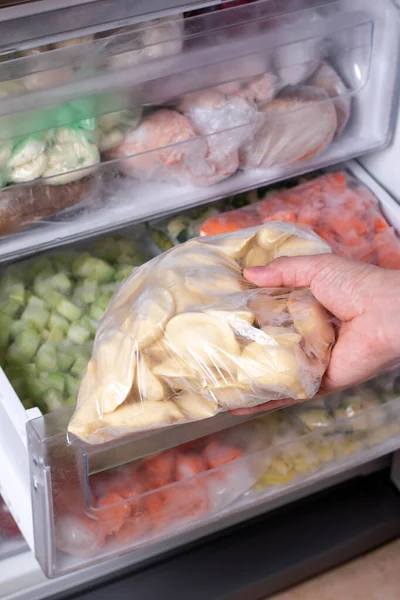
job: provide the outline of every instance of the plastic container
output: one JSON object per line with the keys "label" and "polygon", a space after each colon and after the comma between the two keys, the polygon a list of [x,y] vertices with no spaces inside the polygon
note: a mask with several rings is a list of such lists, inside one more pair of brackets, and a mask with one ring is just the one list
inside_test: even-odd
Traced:
{"label": "plastic container", "polygon": [[[392,32],[398,13],[387,0],[377,9],[370,0],[361,0],[357,3],[330,1],[322,8],[305,1],[297,11],[287,1],[274,13],[269,2],[258,2],[180,21],[174,17],[145,24],[142,29],[118,30],[76,44],[16,58],[8,55],[0,65],[0,79],[4,97],[0,99],[0,121],[4,154],[3,180],[14,185],[0,194],[0,216],[3,208],[3,234],[11,234],[36,222],[35,227],[0,241],[0,259],[117,227],[190,204],[199,203],[357,155],[385,145],[392,130],[392,108],[397,77],[397,62],[392,60],[398,40]],[[63,73],[69,70],[63,81],[46,83],[45,74]],[[34,90],[25,89],[32,77],[41,79]],[[63,185],[75,187],[64,194]],[[29,154],[29,164],[21,162]]]}
{"label": "plastic container", "polygon": [[[133,437],[123,443],[111,443],[107,447],[67,446],[66,428],[69,412],[55,413],[30,421],[28,425],[36,556],[46,576],[54,577],[130,551],[135,562],[156,554],[167,544],[171,547],[178,538],[184,544],[186,533],[193,532],[197,538],[210,523],[225,519],[287,490],[325,476],[329,471],[354,465],[397,447],[400,441],[400,401],[394,392],[384,392],[377,383],[375,392],[372,383],[337,399],[335,407],[329,407],[329,398],[312,401],[299,409],[289,408],[224,429],[228,425],[217,418],[212,423],[214,431],[197,426],[176,426],[167,437],[163,432]],[[307,411],[318,418],[304,418]]]}

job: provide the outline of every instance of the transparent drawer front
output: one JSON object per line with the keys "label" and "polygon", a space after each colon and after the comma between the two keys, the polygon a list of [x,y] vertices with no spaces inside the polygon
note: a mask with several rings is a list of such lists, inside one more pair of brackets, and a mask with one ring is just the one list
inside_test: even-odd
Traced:
{"label": "transparent drawer front", "polygon": [[[0,126],[2,141],[0,145],[0,235],[6,236],[0,244],[0,255],[4,257],[100,230],[105,230],[186,204],[202,202],[236,189],[286,177],[293,173],[353,155],[384,144],[388,138],[396,64],[377,71],[377,54],[383,61],[380,27],[367,0],[355,8],[337,1],[327,3],[322,10],[305,1],[303,9],[286,15],[271,14],[270,2],[256,2],[245,7],[193,18],[170,17],[106,34],[70,40],[71,45],[46,46],[14,55],[6,53],[0,66]],[[398,13],[385,2],[380,13],[380,24]],[[372,93],[378,79],[384,96]],[[24,235],[10,237],[28,227]]]}
{"label": "transparent drawer front", "polygon": [[163,431],[126,438],[122,443],[105,445],[100,448],[77,445],[67,446],[66,427],[71,412],[67,410],[30,421],[28,425],[36,555],[45,573],[51,577],[107,559],[117,554],[131,552],[135,562],[185,542],[185,535],[199,536],[212,524],[220,528],[229,524],[228,519],[246,509],[313,480],[395,449],[400,442],[400,404],[396,393],[400,387],[396,375],[389,381],[386,377],[347,393],[313,401],[252,419],[242,420],[225,415],[197,424],[176,427],[167,434]]}

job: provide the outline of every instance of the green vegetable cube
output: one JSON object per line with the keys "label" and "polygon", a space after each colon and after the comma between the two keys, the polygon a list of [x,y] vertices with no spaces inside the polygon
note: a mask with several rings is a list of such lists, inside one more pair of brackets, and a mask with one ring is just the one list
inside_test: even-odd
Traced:
{"label": "green vegetable cube", "polygon": [[63,408],[63,394],[59,391],[55,389],[50,389],[43,394],[43,399],[49,411],[53,411],[58,410]]}
{"label": "green vegetable cube", "polygon": [[55,312],[51,312],[49,320],[48,325],[51,329],[56,329],[60,331],[61,333],[66,334],[69,328],[69,324],[68,320],[63,317]]}
{"label": "green vegetable cube", "polygon": [[71,369],[70,370],[70,374],[74,377],[81,379],[86,368],[88,363],[88,358],[82,357],[83,356],[78,356],[75,361]]}
{"label": "green vegetable cube", "polygon": [[86,328],[81,325],[77,323],[73,323],[70,327],[67,335],[68,339],[77,344],[81,345],[90,338],[90,332]]}
{"label": "green vegetable cube", "polygon": [[60,302],[57,307],[57,312],[71,322],[79,320],[81,316],[82,312],[81,308],[80,308],[70,301],[65,298],[63,298]]}
{"label": "green vegetable cube", "polygon": [[36,365],[39,372],[48,372],[57,371],[57,359],[56,350],[54,344],[46,342],[38,349],[36,356]]}
{"label": "green vegetable cube", "polygon": [[36,329],[40,331],[45,327],[48,321],[50,315],[49,311],[39,307],[40,306],[36,306],[29,305],[25,309],[21,316],[22,320],[27,322],[31,327]]}
{"label": "green vegetable cube", "polygon": [[27,328],[18,334],[15,341],[9,346],[6,356],[7,361],[13,364],[23,364],[29,362],[35,354],[40,344],[40,337],[39,333],[31,329]]}
{"label": "green vegetable cube", "polygon": [[10,338],[12,334],[13,321],[11,317],[5,314],[0,314],[0,349],[6,349],[9,343]]}
{"label": "green vegetable cube", "polygon": [[68,294],[72,287],[72,283],[68,276],[64,273],[60,272],[52,276],[50,280],[52,287],[58,291],[64,294]]}
{"label": "green vegetable cube", "polygon": [[70,397],[74,397],[76,402],[78,395],[80,384],[80,380],[70,375],[66,375],[65,378],[67,393]]}

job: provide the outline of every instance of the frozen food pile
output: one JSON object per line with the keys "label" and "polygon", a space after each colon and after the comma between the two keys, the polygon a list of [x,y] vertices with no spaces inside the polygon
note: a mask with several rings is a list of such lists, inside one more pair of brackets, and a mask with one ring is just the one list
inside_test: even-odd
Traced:
{"label": "frozen food pile", "polygon": [[235,231],[273,221],[278,221],[296,224],[310,228],[328,243],[334,253],[345,257],[370,263],[386,268],[400,269],[400,240],[395,231],[389,224],[380,210],[378,200],[368,188],[349,174],[340,171],[313,178],[294,187],[279,189],[273,187],[261,193],[261,200],[256,192],[248,192],[246,200],[239,196],[238,201],[245,206],[229,210],[236,200],[230,200],[225,204],[212,205],[203,213],[192,220],[190,214],[175,218],[165,226],[154,225],[153,239],[161,245],[179,243],[181,237],[189,238],[193,235],[213,235]]}
{"label": "frozen food pile", "polygon": [[[66,209],[85,202],[85,209],[97,209],[114,198],[106,181],[111,181],[115,191],[115,173],[136,180],[195,186],[211,186],[242,170],[287,168],[318,156],[343,132],[351,116],[351,89],[323,56],[318,36],[311,45],[304,41],[275,49],[273,60],[263,46],[249,54],[218,58],[219,44],[231,43],[237,27],[230,30],[229,10],[218,13],[227,15],[217,44],[212,29],[208,32],[191,18],[182,16],[168,17],[91,36],[86,36],[3,56],[3,63],[9,62],[8,79],[0,83],[0,100],[17,102],[28,107],[21,117],[5,127],[0,145],[0,235],[9,235],[41,220],[53,218]],[[77,91],[62,91],[91,77],[112,75],[119,70],[126,70],[124,88],[75,97]],[[215,56],[202,63],[199,72],[182,67],[183,73],[173,72],[169,81],[164,80],[175,57],[190,55],[198,42],[201,48],[215,42]],[[130,67],[147,63],[151,70],[158,61],[166,60],[164,69],[148,81],[138,83]],[[32,104],[31,96],[47,90],[58,90],[59,103]],[[323,19],[311,13],[313,26]],[[100,169],[100,164],[111,162],[110,168]],[[263,20],[257,33],[262,35],[265,25]],[[267,23],[270,16],[266,11],[263,16]],[[88,64],[80,65],[84,56]]]}
{"label": "frozen food pile", "polygon": [[96,328],[102,317],[110,299],[123,279],[131,273],[133,267],[141,264],[144,260],[133,239],[115,237],[102,239],[88,247],[90,251],[63,250],[46,254],[16,264],[6,268],[0,278],[0,363],[25,407],[39,406],[43,413],[76,403],[81,378],[90,357]]}
{"label": "frozen food pile", "polygon": [[304,399],[312,397],[318,390],[327,365],[334,338],[334,330],[325,311],[307,290],[277,290],[255,289],[242,278],[241,268],[266,264],[276,257],[326,253],[330,249],[319,237],[288,224],[272,223],[246,231],[190,241],[156,258],[136,270],[121,286],[109,304],[103,319],[97,329],[93,353],[80,387],[77,409],[69,425],[69,432],[90,443],[101,443],[131,432],[209,417],[221,410],[255,406],[274,399]]}
{"label": "frozen food pile", "polygon": [[356,456],[369,451],[400,435],[400,412],[396,392],[400,391],[398,373],[389,378],[385,377],[338,395],[310,401],[298,407],[291,407],[259,417],[226,430],[124,465],[90,475],[87,483],[79,478],[72,447],[50,447],[50,465],[52,477],[55,524],[55,543],[62,556],[65,552],[86,559],[119,549],[134,549],[150,541],[156,541],[197,523],[201,523],[238,503],[250,504],[272,494],[281,493],[289,484],[306,480]]}

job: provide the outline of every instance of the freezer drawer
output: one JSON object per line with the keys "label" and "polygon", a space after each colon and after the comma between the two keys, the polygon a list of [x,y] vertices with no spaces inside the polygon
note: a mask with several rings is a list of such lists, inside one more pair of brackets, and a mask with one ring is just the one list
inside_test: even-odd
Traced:
{"label": "freezer drawer", "polygon": [[2,132],[0,212],[0,259],[4,260],[107,230],[200,203],[352,157],[386,145],[394,128],[393,107],[397,87],[398,11],[389,0],[376,5],[372,0],[315,2],[304,0],[296,11],[292,1],[280,3],[278,12],[267,0],[194,17],[174,15],[140,25],[87,36],[78,31],[69,43],[41,41],[37,48],[5,53],[0,64],[0,123]]}
{"label": "freezer drawer", "polygon": [[[66,426],[72,411],[56,412],[28,422],[28,429],[36,558],[47,576],[55,577],[103,562],[128,553],[133,565],[174,548],[287,502],[291,496],[313,484],[393,451],[400,446],[400,401],[395,391],[400,383],[395,376],[391,392],[386,392],[387,377],[383,378],[339,397],[316,400],[227,427],[238,420],[226,415],[194,424],[177,426],[171,431],[162,430],[99,446],[66,445]],[[346,419],[349,408],[354,416]]]}

